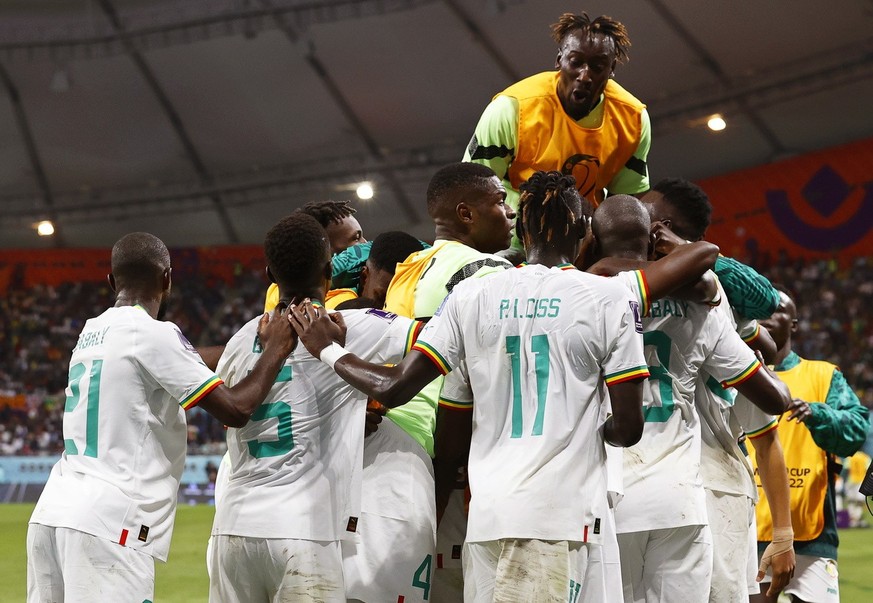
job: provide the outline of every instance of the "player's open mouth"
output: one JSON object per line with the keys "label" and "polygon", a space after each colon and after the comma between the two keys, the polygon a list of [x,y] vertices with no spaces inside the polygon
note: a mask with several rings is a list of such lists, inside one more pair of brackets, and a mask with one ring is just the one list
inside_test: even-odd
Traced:
{"label": "player's open mouth", "polygon": [[589,94],[587,90],[579,89],[574,89],[571,95],[573,100],[578,103],[582,103],[587,102],[589,98]]}

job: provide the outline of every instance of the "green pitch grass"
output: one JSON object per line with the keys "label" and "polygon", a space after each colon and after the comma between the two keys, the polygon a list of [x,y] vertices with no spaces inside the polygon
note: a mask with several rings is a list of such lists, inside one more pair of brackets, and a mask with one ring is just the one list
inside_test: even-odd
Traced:
{"label": "green pitch grass", "polygon": [[[157,563],[156,590],[155,603],[206,603],[208,596],[208,581],[205,564],[205,552],[213,517],[213,508],[206,506],[178,506],[177,514],[169,561],[167,564]],[[34,506],[29,504],[0,504],[0,597],[0,603],[19,603],[25,600],[26,561],[25,554],[26,524]],[[870,564],[873,559],[873,529],[842,530],[839,562],[841,597],[842,603],[867,603],[873,600],[873,581],[870,577]]]}

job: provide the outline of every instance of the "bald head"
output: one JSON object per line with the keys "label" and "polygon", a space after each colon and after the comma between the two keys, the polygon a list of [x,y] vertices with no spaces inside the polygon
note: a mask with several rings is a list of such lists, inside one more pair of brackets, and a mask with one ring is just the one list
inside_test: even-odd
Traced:
{"label": "bald head", "polygon": [[649,215],[642,203],[635,197],[627,195],[615,195],[604,200],[596,210],[592,222],[592,229],[603,257],[629,257],[646,260],[648,253],[650,230],[651,225]]}
{"label": "bald head", "polygon": [[157,291],[161,291],[161,278],[165,271],[170,268],[170,257],[167,247],[160,239],[148,233],[138,232],[126,235],[116,242],[112,249],[111,256],[111,269],[117,289],[134,288],[153,288]]}

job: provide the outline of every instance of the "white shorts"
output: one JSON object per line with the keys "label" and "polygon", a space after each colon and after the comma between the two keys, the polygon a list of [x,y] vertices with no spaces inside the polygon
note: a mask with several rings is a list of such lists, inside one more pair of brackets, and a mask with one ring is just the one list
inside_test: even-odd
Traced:
{"label": "white shorts", "polygon": [[[804,601],[819,603],[840,603],[837,562],[833,559],[804,555],[796,555],[796,561],[795,574],[782,593],[793,595]],[[762,582],[761,587],[762,592],[766,591],[771,581],[769,569],[767,575]]]}
{"label": "white shorts", "polygon": [[463,545],[466,537],[467,519],[464,489],[457,489],[452,492],[446,509],[437,530],[436,547],[436,560],[433,576],[433,590],[430,603],[456,603],[463,600],[464,585],[462,555]]}
{"label": "white shorts", "polygon": [[149,602],[154,599],[155,566],[153,557],[131,548],[72,529],[51,527],[30,523],[27,532],[27,603],[61,602],[72,603],[92,603],[96,601],[105,601],[139,603]]}
{"label": "white shorts", "polygon": [[342,541],[342,548],[347,597],[352,600],[371,601],[394,603],[402,597],[404,603],[429,601],[434,564],[436,516],[432,461],[421,445],[391,421],[382,421],[376,432],[365,439],[363,465],[361,515],[351,539]]}
{"label": "white shorts", "polygon": [[546,603],[577,603],[582,600],[585,576],[592,544],[579,542],[534,540],[528,539],[504,539],[496,541],[465,543],[463,553],[464,575],[464,603],[484,603],[512,601]]}
{"label": "white shorts", "polygon": [[213,535],[209,549],[208,571],[210,578],[209,601],[213,603],[261,603],[265,601],[295,601],[312,600],[341,603],[346,601],[340,545],[337,541],[324,542],[294,539],[269,539],[222,535]]}
{"label": "white shorts", "polygon": [[711,534],[708,526],[693,525],[680,527],[618,534],[624,598],[626,603],[640,603],[650,601],[707,601],[710,589],[713,551]]}
{"label": "white shorts", "polygon": [[713,549],[713,567],[709,599],[710,603],[747,603],[749,594],[758,594],[759,586],[755,579],[757,572],[757,547],[756,536],[752,531],[754,524],[755,505],[749,497],[741,494],[730,494],[706,489],[707,514],[709,518]]}

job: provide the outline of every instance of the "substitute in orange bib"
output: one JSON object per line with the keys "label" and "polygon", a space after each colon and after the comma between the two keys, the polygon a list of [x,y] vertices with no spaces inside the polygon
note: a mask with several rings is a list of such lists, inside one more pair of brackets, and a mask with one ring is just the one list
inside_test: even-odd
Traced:
{"label": "substitute in orange bib", "polygon": [[[791,511],[796,559],[795,575],[784,591],[793,602],[839,603],[839,594],[837,563],[838,535],[837,531],[834,480],[840,469],[836,458],[853,455],[864,444],[869,424],[869,412],[848,385],[839,369],[831,363],[804,359],[791,350],[792,335],[798,328],[797,310],[793,300],[785,292],[781,292],[779,305],[771,317],[761,323],[771,334],[778,347],[775,374],[788,385],[793,400],[792,404],[779,420],[778,431],[783,447],[789,478]],[[779,542],[779,530],[773,529],[765,495],[759,491],[760,496],[756,508],[759,550],[771,541]],[[750,597],[753,602],[775,602],[776,598],[761,594]],[[753,448],[749,453],[757,470]],[[762,585],[761,592],[768,590]]]}
{"label": "substitute in orange bib", "polygon": [[507,182],[508,201],[514,209],[517,205],[518,186],[538,170],[555,170],[575,177],[579,192],[596,206],[605,197],[605,192],[638,195],[650,189],[646,160],[650,145],[650,123],[645,105],[613,80],[615,67],[627,59],[630,42],[625,25],[604,15],[591,20],[585,12],[580,15],[565,13],[552,28],[553,36],[559,47],[554,71],[539,73],[518,82],[496,95],[483,113],[463,159],[486,165]]}

